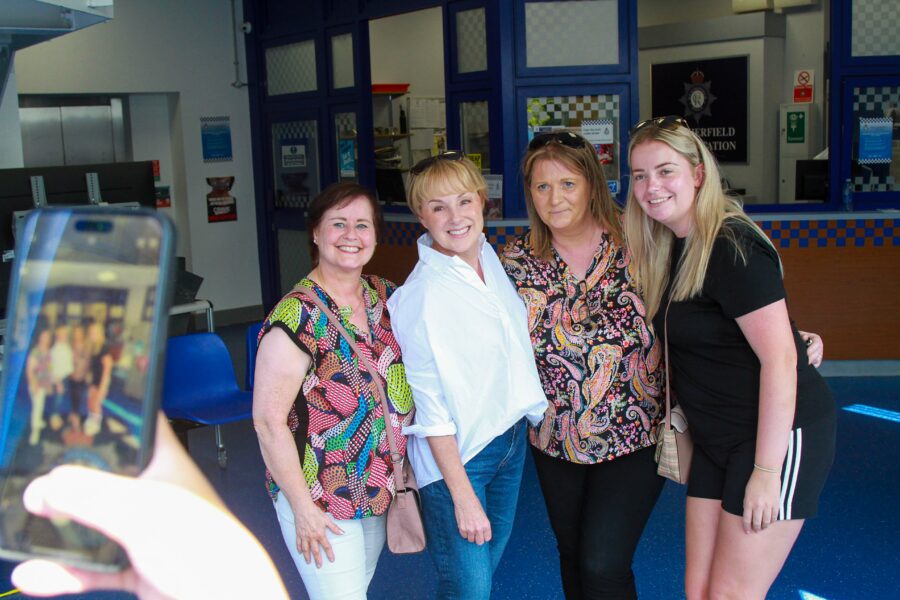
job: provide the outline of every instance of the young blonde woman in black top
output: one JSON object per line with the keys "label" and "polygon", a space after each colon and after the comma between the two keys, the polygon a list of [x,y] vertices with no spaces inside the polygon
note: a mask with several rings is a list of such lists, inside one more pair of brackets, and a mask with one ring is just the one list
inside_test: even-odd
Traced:
{"label": "young blonde woman in black top", "polygon": [[695,444],[686,506],[686,593],[688,598],[764,598],[784,563],[806,519],[815,515],[818,498],[833,460],[835,420],[833,400],[825,381],[803,358],[806,344],[788,316],[779,257],[771,242],[734,199],[723,193],[717,164],[701,139],[678,117],[664,117],[643,122],[632,130],[629,152],[632,180],[625,216],[626,234],[636,274],[657,333],[662,336],[667,318],[670,368],[674,393],[687,414]]}

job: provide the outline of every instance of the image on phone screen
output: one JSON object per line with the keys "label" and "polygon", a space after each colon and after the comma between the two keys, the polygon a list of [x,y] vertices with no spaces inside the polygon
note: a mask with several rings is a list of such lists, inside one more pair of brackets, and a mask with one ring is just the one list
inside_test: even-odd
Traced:
{"label": "image on phone screen", "polygon": [[15,556],[48,555],[84,564],[115,565],[123,562],[119,547],[103,536],[83,526],[63,520],[49,520],[29,514],[22,504],[22,492],[33,479],[61,464],[78,464],[127,475],[137,475],[149,458],[158,401],[157,354],[165,336],[167,281],[171,239],[168,223],[152,213],[140,211],[111,212],[100,209],[45,209],[30,214],[19,234],[6,319],[0,411],[0,550]]}

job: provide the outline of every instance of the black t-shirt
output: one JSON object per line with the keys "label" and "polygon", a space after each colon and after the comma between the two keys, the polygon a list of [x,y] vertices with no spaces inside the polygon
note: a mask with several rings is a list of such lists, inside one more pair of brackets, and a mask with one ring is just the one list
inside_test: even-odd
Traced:
{"label": "black t-shirt", "polygon": [[[727,445],[754,439],[756,434],[759,405],[760,364],[735,319],[786,297],[777,254],[754,230],[742,223],[727,223],[744,251],[746,265],[729,238],[722,232],[714,243],[701,295],[690,300],[671,303],[668,320],[669,352],[674,391],[688,418],[694,440],[702,444]],[[833,400],[829,388],[816,369],[808,364],[805,345],[792,323],[797,355],[797,395],[794,428],[810,424],[834,410]],[[663,322],[669,294],[667,289],[653,323],[659,336],[664,336]],[[674,247],[670,283],[674,278],[677,261],[684,249],[684,239],[677,239]]]}

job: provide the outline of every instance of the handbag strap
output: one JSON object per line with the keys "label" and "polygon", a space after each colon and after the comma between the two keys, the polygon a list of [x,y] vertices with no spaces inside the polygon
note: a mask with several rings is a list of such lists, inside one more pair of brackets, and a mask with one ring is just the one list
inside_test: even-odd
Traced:
{"label": "handbag strap", "polygon": [[374,383],[375,393],[381,403],[390,452],[395,489],[398,493],[405,488],[401,472],[403,458],[399,451],[390,423],[390,412],[384,383],[380,375],[360,349],[353,338],[336,316],[330,309],[326,307],[315,291],[308,287],[299,285],[295,289],[310,299],[336,328],[356,355],[359,360],[370,374]]}
{"label": "handbag strap", "polygon": [[671,289],[669,296],[664,317],[664,352],[666,383],[665,389],[666,413],[664,420],[664,425],[666,429],[671,429],[671,386],[670,367],[668,347],[668,333],[667,329],[668,313],[672,302]]}

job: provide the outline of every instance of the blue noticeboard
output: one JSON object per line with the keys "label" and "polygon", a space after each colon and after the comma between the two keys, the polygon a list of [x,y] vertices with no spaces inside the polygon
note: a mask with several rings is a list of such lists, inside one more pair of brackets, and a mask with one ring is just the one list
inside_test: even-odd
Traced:
{"label": "blue noticeboard", "polygon": [[233,156],[232,149],[230,122],[229,117],[201,117],[201,134],[203,158],[204,162],[220,162],[231,161]]}

